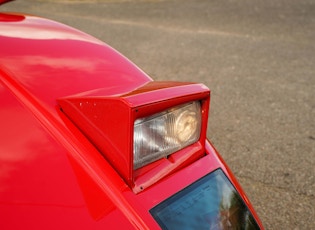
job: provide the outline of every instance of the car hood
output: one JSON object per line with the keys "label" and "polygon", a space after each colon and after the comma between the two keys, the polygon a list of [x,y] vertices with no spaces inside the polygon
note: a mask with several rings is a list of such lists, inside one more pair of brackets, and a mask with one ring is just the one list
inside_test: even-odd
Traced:
{"label": "car hood", "polygon": [[16,14],[0,13],[0,41],[1,45],[0,68],[1,74],[13,81],[16,88],[22,88],[43,105],[49,109],[54,109],[57,98],[93,90],[105,88],[112,95],[127,93],[143,85],[152,79],[127,59],[107,45],[100,41],[86,34],[62,24],[49,20],[33,16],[28,16]]}
{"label": "car hood", "polygon": [[[86,34],[59,23],[37,17],[18,14],[0,13],[0,42],[1,46],[0,59],[0,110],[1,114],[0,125],[3,131],[0,135],[0,204],[0,213],[6,221],[3,225],[18,229],[22,226],[27,226],[32,229],[78,229],[115,228],[118,219],[121,224],[131,228],[131,224],[125,216],[136,220],[131,223],[142,222],[131,207],[127,208],[121,205],[126,200],[117,193],[110,192],[110,199],[106,194],[113,189],[127,189],[127,186],[94,146],[64,115],[60,115],[60,109],[57,105],[57,99],[63,97],[79,93],[104,90],[111,95],[124,94],[134,90],[152,80],[132,63],[116,51],[100,41]],[[17,221],[11,221],[12,214]],[[112,200],[120,205],[112,205]],[[29,221],[36,216],[36,221]]]}

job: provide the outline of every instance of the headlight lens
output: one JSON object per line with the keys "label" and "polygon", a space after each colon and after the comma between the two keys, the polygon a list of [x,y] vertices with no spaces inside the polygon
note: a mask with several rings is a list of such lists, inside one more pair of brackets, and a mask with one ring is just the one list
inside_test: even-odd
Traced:
{"label": "headlight lens", "polygon": [[195,142],[199,139],[201,127],[201,109],[200,102],[196,101],[175,107],[165,111],[146,118],[138,119],[135,121],[134,128],[134,169],[139,168],[149,163],[162,158]]}

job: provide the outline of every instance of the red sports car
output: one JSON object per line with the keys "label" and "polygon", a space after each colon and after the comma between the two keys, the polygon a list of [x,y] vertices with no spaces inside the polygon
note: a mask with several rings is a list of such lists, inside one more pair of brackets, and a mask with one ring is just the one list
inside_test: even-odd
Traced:
{"label": "red sports car", "polygon": [[104,43],[84,33],[59,23],[38,17],[14,13],[0,13],[0,199],[0,229],[230,229],[263,229],[261,222],[239,184],[218,153],[206,137],[210,92],[204,84],[181,82],[156,82],[123,56]]}

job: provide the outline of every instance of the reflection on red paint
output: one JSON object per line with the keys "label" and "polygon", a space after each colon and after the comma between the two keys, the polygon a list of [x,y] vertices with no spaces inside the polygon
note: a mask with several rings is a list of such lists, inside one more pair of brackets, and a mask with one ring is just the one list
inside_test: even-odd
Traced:
{"label": "reflection on red paint", "polygon": [[[22,15],[15,14],[15,15],[12,14],[0,13],[0,21],[5,22],[17,22],[21,21],[25,19],[26,18]],[[0,3],[1,5],[1,1]]]}

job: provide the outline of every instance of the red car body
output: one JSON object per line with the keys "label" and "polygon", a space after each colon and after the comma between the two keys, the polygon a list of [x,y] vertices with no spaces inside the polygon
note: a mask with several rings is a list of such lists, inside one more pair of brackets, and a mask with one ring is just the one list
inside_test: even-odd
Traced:
{"label": "red car body", "polygon": [[[137,67],[116,51],[102,42],[88,35],[67,26],[43,18],[10,13],[0,13],[0,20],[0,156],[0,229],[160,229],[160,226],[150,213],[151,209],[205,176],[218,169],[222,171],[231,183],[254,218],[259,228],[264,229],[252,206],[237,181],[213,146],[206,138],[206,130],[210,93],[206,87],[200,84],[165,82],[155,82]],[[132,169],[132,155],[126,153],[130,152],[133,122],[136,118],[152,114],[192,100],[202,100],[202,128],[200,140],[171,155],[138,169]],[[76,102],[97,105],[80,113],[76,106]],[[94,113],[104,114],[105,118],[101,121],[93,122]],[[100,106],[103,102],[109,103],[108,107]],[[114,123],[115,119],[121,122]],[[103,136],[107,141],[102,141]]]}

